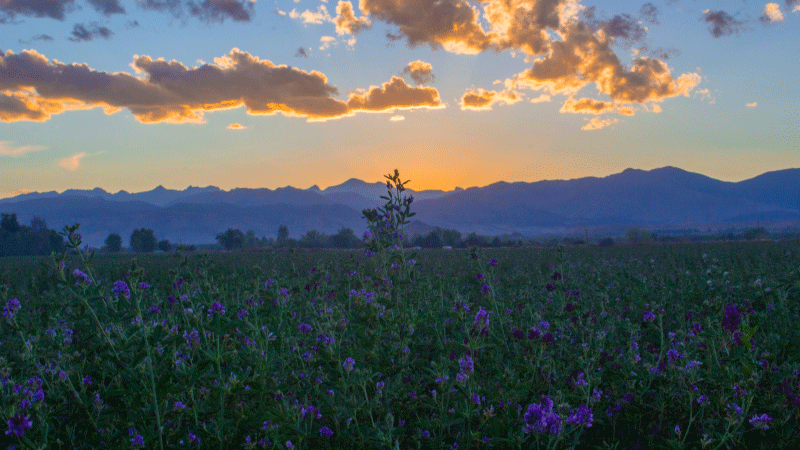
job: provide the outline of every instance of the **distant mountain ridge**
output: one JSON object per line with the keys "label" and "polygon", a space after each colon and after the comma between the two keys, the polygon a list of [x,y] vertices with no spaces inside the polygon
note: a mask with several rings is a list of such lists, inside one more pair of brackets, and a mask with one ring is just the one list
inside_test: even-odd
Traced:
{"label": "distant mountain ridge", "polygon": [[[435,190],[416,191],[409,189],[402,194],[414,196],[412,210],[418,214],[413,218],[422,222],[415,227],[422,230],[437,226],[482,234],[519,233],[529,235],[552,233],[561,234],[583,230],[635,226],[653,227],[756,222],[800,222],[800,169],[790,169],[766,173],[742,182],[726,182],[673,167],[665,167],[648,171],[631,168],[610,176],[531,182],[497,182],[487,186],[447,191]],[[347,226],[360,235],[366,227],[360,210],[383,205],[382,195],[386,195],[386,183],[350,179],[341,184],[322,189],[315,185],[305,190],[289,186],[272,190],[242,188],[225,191],[213,186],[172,190],[159,186],[151,191],[136,193],[121,191],[113,194],[100,189],[25,194],[0,200],[0,211],[17,213],[21,223],[28,223],[34,215],[43,217],[53,229],[80,221],[83,236],[90,245],[99,246],[109,233],[119,233],[125,240],[135,228],[152,228],[158,238],[185,243],[211,243],[216,234],[229,228],[255,231],[257,236],[275,236],[280,224],[287,225],[293,238],[313,229],[329,234]]]}

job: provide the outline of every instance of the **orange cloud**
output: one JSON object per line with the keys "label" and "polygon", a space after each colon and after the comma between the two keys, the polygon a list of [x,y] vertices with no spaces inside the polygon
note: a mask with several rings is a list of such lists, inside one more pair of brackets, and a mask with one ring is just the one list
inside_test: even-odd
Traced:
{"label": "orange cloud", "polygon": [[405,120],[405,117],[400,115],[393,115],[389,120],[393,122],[401,121]]}
{"label": "orange cloud", "polygon": [[[571,96],[588,85],[595,84],[600,94],[611,96],[611,102],[600,109],[630,115],[634,113],[633,105],[652,104],[645,111],[657,110],[653,104],[678,95],[687,95],[702,81],[698,72],[673,76],[667,64],[657,59],[641,55],[625,66],[612,49],[612,45],[639,45],[645,40],[648,32],[644,22],[657,23],[657,8],[649,3],[642,7],[639,18],[629,14],[617,15],[607,21],[594,21],[594,9],[582,6],[579,0],[485,0],[480,3],[482,11],[467,0],[361,0],[360,9],[371,18],[397,27],[397,34],[386,34],[391,40],[405,39],[410,47],[425,44],[456,53],[476,53],[488,50],[499,51],[521,51],[535,59],[530,69],[514,77],[511,87],[506,86],[506,92],[525,87],[544,91],[548,95],[562,94]],[[462,100],[462,108],[484,108],[504,99],[510,104],[515,97],[490,96],[491,91],[466,93]],[[586,112],[590,110],[565,103],[562,112]],[[546,101],[550,97],[539,97],[533,102]],[[641,47],[638,54],[642,54],[647,47]]]}
{"label": "orange cloud", "polygon": [[784,21],[784,16],[781,10],[779,5],[776,3],[767,3],[764,8],[762,17],[760,19],[764,22],[773,22]]}
{"label": "orange cloud", "polygon": [[294,19],[302,19],[303,23],[321,24],[332,20],[325,6],[321,4],[316,12],[312,12],[307,9],[301,13],[297,13],[296,8],[289,12],[289,16]]}
{"label": "orange cloud", "polygon": [[84,151],[76,154],[69,157],[63,158],[58,161],[58,165],[65,169],[70,171],[74,171],[79,168],[82,159],[88,155]]}
{"label": "orange cloud", "polygon": [[577,100],[570,98],[565,102],[560,111],[561,112],[592,114],[601,114],[613,111],[617,108],[614,103],[601,101],[588,98],[584,98]]}
{"label": "orange cloud", "polygon": [[471,90],[463,95],[460,104],[462,110],[491,110],[493,104],[500,102],[507,104],[514,104],[522,99],[516,92],[490,91],[479,89],[477,91]]}
{"label": "orange cloud", "polygon": [[347,102],[333,98],[339,91],[327,82],[325,75],[315,71],[308,72],[263,60],[234,48],[229,54],[215,59],[213,63],[191,68],[176,61],[155,60],[148,56],[135,56],[132,65],[138,77],[125,73],[109,73],[96,71],[83,64],[65,64],[54,60],[50,61],[33,50],[27,50],[19,54],[0,52],[0,121],[9,122],[24,120],[46,121],[53,115],[69,110],[101,107],[108,114],[127,108],[141,123],[202,123],[206,112],[244,106],[251,115],[271,115],[279,113],[288,116],[303,117],[312,122],[352,115],[357,111],[388,111],[396,108],[443,107],[436,88],[409,87],[402,78],[396,77],[381,87],[373,87],[367,92],[359,91],[349,96]]}
{"label": "orange cloud", "polygon": [[[702,79],[698,73],[683,74],[677,78],[673,77],[666,63],[647,57],[634,58],[630,71],[625,68],[611,48],[609,40],[603,39],[581,23],[574,23],[562,29],[564,36],[564,40],[551,42],[549,55],[536,60],[531,68],[515,77],[515,82],[519,86],[545,90],[552,94],[573,94],[590,83],[594,83],[600,93],[607,94],[614,103],[631,103],[660,102],[667,98],[681,95],[688,96],[690,92]],[[565,107],[568,111],[571,107],[565,103]]]}
{"label": "orange cloud", "polygon": [[248,128],[238,123],[234,123],[229,125],[225,128],[229,129],[234,130],[240,130]]}
{"label": "orange cloud", "polygon": [[435,81],[435,76],[431,73],[432,69],[432,65],[421,60],[417,60],[410,63],[404,68],[403,73],[409,75],[412,80],[418,85]]}
{"label": "orange cloud", "polygon": [[749,107],[755,107],[757,106],[757,102],[753,102],[751,103],[747,103],[746,106]]}
{"label": "orange cloud", "polygon": [[360,91],[352,93],[347,102],[348,108],[352,111],[388,111],[400,108],[404,109],[419,108],[443,108],[437,89],[429,87],[414,87],[407,85],[402,78],[393,76],[390,81],[385,83],[380,87],[373,86],[366,92]]}
{"label": "orange cloud", "polygon": [[580,129],[586,131],[592,130],[596,130],[604,128],[615,123],[619,122],[619,119],[615,118],[609,119],[600,119],[596,117],[590,120],[586,125]]}
{"label": "orange cloud", "polygon": [[336,31],[338,35],[351,34],[356,34],[371,27],[371,23],[369,19],[365,17],[356,18],[351,1],[340,0],[336,8],[337,16],[333,21],[336,25]]}
{"label": "orange cloud", "polygon": [[0,155],[11,156],[18,156],[23,155],[30,152],[46,149],[46,147],[40,146],[25,146],[15,147],[11,146],[11,142],[7,141],[0,141]]}

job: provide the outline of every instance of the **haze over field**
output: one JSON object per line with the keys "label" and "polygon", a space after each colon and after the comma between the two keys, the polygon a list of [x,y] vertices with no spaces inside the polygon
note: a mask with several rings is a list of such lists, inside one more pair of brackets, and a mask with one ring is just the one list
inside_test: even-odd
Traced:
{"label": "haze over field", "polygon": [[800,167],[800,83],[795,79],[800,71],[800,0],[748,2],[685,0],[620,1],[602,0],[442,0],[295,0],[206,0],[202,2],[175,0],[4,0],[0,6],[0,166],[0,198],[31,191],[102,188],[140,193],[160,184],[170,189],[212,185],[225,189],[330,186],[352,177],[372,181],[396,167],[419,190],[488,185],[498,181],[533,181],[609,175],[633,167],[646,170],[671,165],[726,181],[741,181],[768,171]]}

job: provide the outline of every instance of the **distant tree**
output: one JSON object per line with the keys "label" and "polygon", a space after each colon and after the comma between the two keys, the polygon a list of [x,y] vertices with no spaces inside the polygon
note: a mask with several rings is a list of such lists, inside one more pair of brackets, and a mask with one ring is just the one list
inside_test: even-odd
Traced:
{"label": "distant tree", "polygon": [[122,247],[122,239],[120,235],[115,233],[111,233],[105,240],[105,246],[107,251],[112,253],[116,253],[121,251]]}
{"label": "distant tree", "polygon": [[442,244],[448,246],[457,247],[462,245],[462,239],[461,232],[453,229],[442,229],[437,231],[441,232],[440,233]]}
{"label": "distant tree", "polygon": [[287,247],[289,234],[288,227],[285,225],[280,225],[277,236],[276,245],[277,247],[282,248]]}
{"label": "distant tree", "polygon": [[442,247],[442,240],[440,234],[440,230],[436,229],[438,230],[433,230],[426,236],[422,242],[422,247],[431,248],[438,248]]}
{"label": "distant tree", "polygon": [[756,228],[751,228],[747,230],[742,233],[742,238],[745,240],[754,240],[769,239],[769,232],[763,227],[754,227]]}
{"label": "distant tree", "polygon": [[173,247],[169,240],[162,240],[158,242],[157,248],[162,251],[167,252],[171,251]]}
{"label": "distant tree", "polygon": [[245,237],[241,230],[228,228],[228,230],[223,233],[216,234],[216,240],[227,250],[239,249],[243,248]]}
{"label": "distant tree", "polygon": [[136,229],[132,234],[130,240],[130,248],[135,252],[153,252],[156,248],[158,242],[154,234],[154,230],[141,228],[142,229]]}
{"label": "distant tree", "polygon": [[328,238],[324,233],[321,233],[316,230],[310,230],[303,235],[298,243],[300,247],[307,248],[322,248],[326,246]]}
{"label": "distant tree", "polygon": [[248,230],[244,236],[243,243],[243,248],[255,248],[260,247],[260,241],[256,236],[254,230]]}
{"label": "distant tree", "polygon": [[598,245],[601,246],[605,247],[614,245],[614,242],[612,238],[604,238],[599,241]]}
{"label": "distant tree", "polygon": [[356,237],[352,229],[343,227],[334,235],[330,236],[329,240],[332,247],[339,248],[355,248],[360,246],[361,242],[358,237]]}
{"label": "distant tree", "polygon": [[44,232],[48,231],[47,225],[46,221],[42,218],[38,216],[34,216],[31,221],[31,225],[30,227],[32,232],[36,234],[40,234]]}
{"label": "distant tree", "polygon": [[471,232],[467,237],[464,242],[466,246],[473,247],[485,247],[487,244],[486,239],[482,236],[478,236],[475,232]]}
{"label": "distant tree", "polygon": [[20,226],[17,219],[17,215],[15,214],[2,213],[2,222],[1,220],[0,228],[10,233],[18,233]]}
{"label": "distant tree", "polygon": [[653,237],[651,233],[645,230],[642,230],[638,228],[630,228],[626,233],[626,241],[633,243],[645,243],[653,241]]}

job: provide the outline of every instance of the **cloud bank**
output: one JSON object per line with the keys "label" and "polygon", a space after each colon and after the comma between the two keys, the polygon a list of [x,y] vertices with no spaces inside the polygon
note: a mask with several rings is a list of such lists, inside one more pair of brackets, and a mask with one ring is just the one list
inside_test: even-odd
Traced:
{"label": "cloud bank", "polygon": [[135,55],[131,65],[136,73],[136,77],[125,72],[110,73],[93,70],[85,64],[66,64],[48,59],[34,50],[26,50],[19,54],[0,52],[0,121],[46,121],[53,115],[76,109],[103,108],[107,115],[126,108],[141,123],[202,123],[205,112],[244,106],[249,114],[258,115],[280,114],[305,118],[311,121],[324,120],[352,115],[360,110],[371,112],[423,107],[436,108],[443,106],[436,88],[408,86],[402,78],[394,77],[382,86],[352,93],[346,101],[336,99],[337,88],[329,84],[325,75],[316,71],[308,72],[284,65],[278,65],[234,48],[229,54],[214,59],[214,63],[190,68],[180,62]]}

